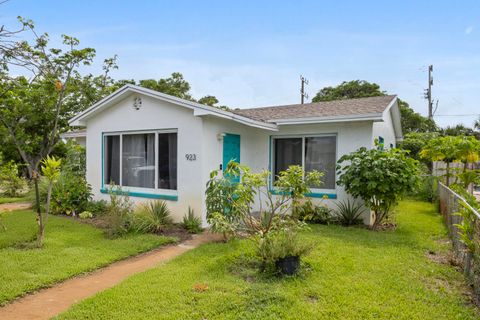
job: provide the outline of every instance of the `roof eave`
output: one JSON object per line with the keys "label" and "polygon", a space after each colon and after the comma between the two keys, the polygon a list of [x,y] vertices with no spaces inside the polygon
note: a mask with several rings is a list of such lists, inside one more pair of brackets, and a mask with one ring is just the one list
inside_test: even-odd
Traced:
{"label": "roof eave", "polygon": [[92,116],[103,107],[114,101],[117,97],[127,93],[129,91],[142,94],[188,108],[193,109],[196,116],[210,115],[231,120],[245,124],[245,125],[268,130],[277,131],[278,129],[276,125],[271,123],[267,123],[249,118],[238,115],[231,112],[222,110],[214,107],[204,105],[165,94],[149,89],[134,85],[128,84],[106,97],[72,118],[68,123],[72,126],[86,126],[86,120]]}
{"label": "roof eave", "polygon": [[343,122],[347,122],[370,121],[382,121],[382,113],[375,113],[373,114],[367,114],[351,116],[352,115],[346,116],[326,117],[304,118],[297,118],[281,119],[269,120],[266,122],[274,123],[278,125],[284,125],[307,124],[328,123]]}

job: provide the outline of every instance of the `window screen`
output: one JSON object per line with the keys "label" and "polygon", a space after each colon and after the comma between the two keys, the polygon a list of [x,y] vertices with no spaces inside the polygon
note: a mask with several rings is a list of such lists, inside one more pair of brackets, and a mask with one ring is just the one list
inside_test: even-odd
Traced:
{"label": "window screen", "polygon": [[327,136],[323,137],[305,137],[305,172],[309,172],[313,170],[317,170],[324,173],[322,180],[322,185],[318,188],[327,189],[335,189],[335,178],[336,156],[336,137],[332,136]]}
{"label": "window screen", "polygon": [[274,150],[274,168],[275,180],[281,171],[285,171],[289,166],[293,165],[297,165],[302,166],[302,138],[283,138],[279,139],[275,139]]}

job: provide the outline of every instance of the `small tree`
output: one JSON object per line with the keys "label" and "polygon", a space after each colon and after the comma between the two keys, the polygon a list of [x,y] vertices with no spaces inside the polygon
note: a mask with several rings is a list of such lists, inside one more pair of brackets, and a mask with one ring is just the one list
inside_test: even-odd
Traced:
{"label": "small tree", "polygon": [[341,157],[338,162],[337,171],[339,178],[337,184],[344,187],[346,191],[354,197],[359,198],[365,201],[366,206],[373,210],[374,216],[373,229],[377,229],[389,215],[400,199],[407,193],[414,190],[418,184],[418,161],[408,157],[406,151],[397,149],[382,150],[362,148]]}
{"label": "small tree", "polygon": [[[257,253],[262,259],[262,269],[271,260],[272,252],[280,236],[288,234],[290,240],[296,236],[296,232],[303,224],[294,219],[290,218],[289,213],[293,210],[299,199],[309,192],[309,185],[319,185],[321,175],[317,170],[305,174],[302,168],[297,166],[292,166],[280,173],[273,185],[275,192],[269,189],[271,174],[267,169],[259,173],[252,173],[249,167],[230,161],[223,177],[219,177],[217,171],[213,171],[207,187],[207,204],[213,202],[221,196],[223,205],[219,207],[220,212],[209,212],[209,223],[215,227],[214,231],[225,233],[225,232],[247,234],[257,244]],[[305,252],[303,245],[289,248],[290,254],[300,254]],[[223,189],[220,193],[218,189],[212,188],[212,184]],[[254,207],[257,202],[259,209],[256,213]],[[237,176],[241,180],[237,183],[233,182]]]}
{"label": "small tree", "polygon": [[445,179],[447,186],[451,184],[452,181],[451,162],[463,162],[463,170],[464,174],[468,168],[468,164],[478,161],[480,150],[480,142],[473,137],[459,136],[445,136],[443,137],[438,137],[430,140],[426,146],[421,150],[420,155],[423,158],[432,161],[442,161],[446,163]]}
{"label": "small tree", "polygon": [[[61,160],[54,157],[48,157],[42,161],[41,169],[44,176],[48,180],[47,196],[45,212],[45,217],[40,213],[37,218],[37,220],[39,227],[37,238],[37,246],[41,247],[43,243],[45,224],[49,214],[50,208],[51,196],[54,183],[57,181],[60,174],[60,170]],[[41,210],[39,207],[37,210]]]}

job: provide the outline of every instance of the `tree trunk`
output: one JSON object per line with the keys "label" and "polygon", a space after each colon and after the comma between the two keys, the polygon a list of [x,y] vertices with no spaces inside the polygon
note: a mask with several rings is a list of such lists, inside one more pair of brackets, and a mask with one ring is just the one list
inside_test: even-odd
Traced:
{"label": "tree trunk", "polygon": [[45,223],[47,222],[50,210],[51,196],[53,185],[53,184],[54,183],[50,182],[48,187],[46,203],[45,214]]}
{"label": "tree trunk", "polygon": [[38,229],[36,242],[38,248],[43,246],[43,244],[45,225],[43,219],[43,217],[41,211],[40,202],[40,198],[38,182],[39,176],[38,177],[38,172],[34,171],[33,172],[33,176],[35,191],[36,203],[37,223],[39,228]]}

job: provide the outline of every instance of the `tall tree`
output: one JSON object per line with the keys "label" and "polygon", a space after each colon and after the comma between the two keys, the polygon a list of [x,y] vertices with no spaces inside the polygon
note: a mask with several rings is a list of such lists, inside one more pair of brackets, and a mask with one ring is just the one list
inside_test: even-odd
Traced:
{"label": "tall tree", "polygon": [[480,134],[473,129],[462,124],[458,124],[454,126],[449,126],[440,129],[441,134],[445,136],[458,136],[462,135],[467,136],[473,136],[478,137]]}
{"label": "tall tree", "polygon": [[369,82],[364,80],[354,80],[352,81],[343,81],[340,85],[333,87],[325,87],[318,91],[314,98],[313,97],[312,102],[316,102],[338,100],[357,98],[377,96],[382,96],[386,94],[384,91],[380,90],[380,86],[378,84]]}
{"label": "tall tree", "polygon": [[150,79],[140,80],[139,83],[140,86],[161,92],[167,94],[175,96],[183,99],[190,100],[194,101],[190,93],[190,84],[184,79],[182,74],[178,72],[173,72],[170,78],[163,78],[158,80]]}
{"label": "tall tree", "polygon": [[435,132],[439,130],[434,120],[423,116],[416,112],[410,107],[408,103],[398,98],[398,104],[401,115],[401,121],[402,129],[404,133],[417,132]]}
{"label": "tall tree", "polygon": [[[37,34],[32,21],[19,18],[23,30],[29,30],[34,39],[32,44],[25,40],[13,42],[9,39],[0,45],[0,53],[2,69],[0,80],[1,87],[0,98],[0,124],[7,132],[9,138],[15,146],[24,163],[27,168],[29,177],[34,181],[36,197],[37,220],[38,224],[37,245],[41,246],[43,242],[45,224],[44,217],[41,211],[38,187],[40,161],[49,155],[59,140],[59,132],[67,126],[68,119],[77,111],[72,109],[73,103],[67,103],[73,96],[72,80],[80,66],[90,64],[95,56],[95,50],[91,48],[79,48],[79,40],[66,35],[62,36],[64,48],[53,48],[49,46],[49,38],[47,34]],[[24,76],[16,77],[8,74],[10,66],[22,67],[29,72],[29,78]]]}

